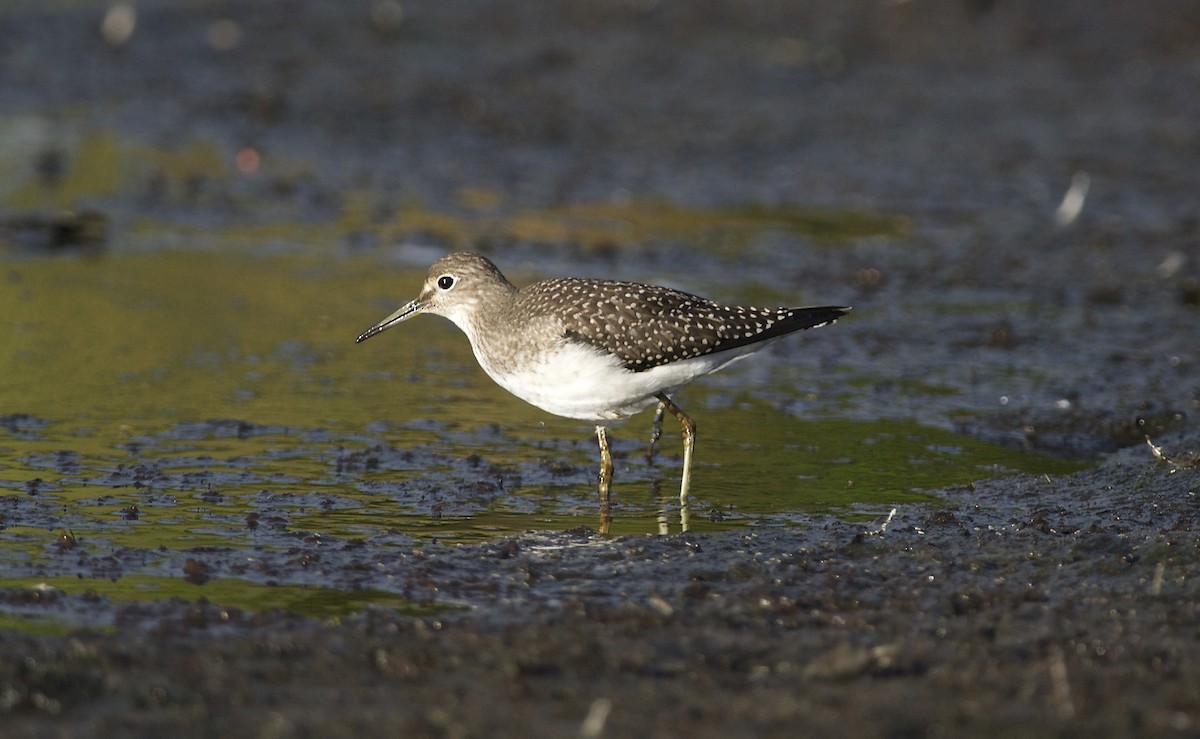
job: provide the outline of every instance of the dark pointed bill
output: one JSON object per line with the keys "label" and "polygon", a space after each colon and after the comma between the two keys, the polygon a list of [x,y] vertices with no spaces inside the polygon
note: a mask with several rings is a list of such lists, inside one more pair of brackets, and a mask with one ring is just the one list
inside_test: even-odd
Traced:
{"label": "dark pointed bill", "polygon": [[390,315],[381,322],[370,328],[357,337],[356,343],[360,343],[368,339],[392,326],[405,320],[420,312],[423,307],[418,300],[412,300]]}

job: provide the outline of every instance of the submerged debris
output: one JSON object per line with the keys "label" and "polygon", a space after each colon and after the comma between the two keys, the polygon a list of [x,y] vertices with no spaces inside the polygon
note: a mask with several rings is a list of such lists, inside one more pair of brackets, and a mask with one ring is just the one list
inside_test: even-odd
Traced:
{"label": "submerged debris", "polygon": [[1180,469],[1200,469],[1200,452],[1190,452],[1186,453],[1181,457],[1168,457],[1161,446],[1157,445],[1152,441],[1151,437],[1147,435],[1145,441],[1151,452],[1157,461],[1172,467],[1172,472],[1176,472]]}

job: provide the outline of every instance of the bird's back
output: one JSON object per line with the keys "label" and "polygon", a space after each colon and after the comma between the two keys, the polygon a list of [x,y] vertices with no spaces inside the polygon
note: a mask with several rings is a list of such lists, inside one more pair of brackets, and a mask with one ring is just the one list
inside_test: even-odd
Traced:
{"label": "bird's back", "polygon": [[673,362],[736,349],[798,331],[831,323],[850,309],[838,306],[774,308],[727,305],[669,288],[625,282],[568,278],[543,281],[521,289],[515,306],[526,317],[547,316],[559,321],[565,339],[585,343],[619,357],[628,370],[639,372]]}

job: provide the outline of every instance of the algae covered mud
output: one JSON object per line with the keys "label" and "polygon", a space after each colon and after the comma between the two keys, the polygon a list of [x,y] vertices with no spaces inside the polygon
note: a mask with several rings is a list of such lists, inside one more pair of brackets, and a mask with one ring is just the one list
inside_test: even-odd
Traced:
{"label": "algae covered mud", "polygon": [[[351,328],[415,288],[422,272],[402,265],[437,248],[403,245],[400,266],[389,251],[344,244],[362,198],[352,198],[328,223],[281,223],[196,231],[176,221],[145,221],[120,244],[10,249],[3,309],[10,328],[4,391],[7,584],[23,587],[74,575],[96,583],[87,590],[123,597],[150,596],[155,588],[137,577],[178,576],[193,551],[286,551],[300,539],[356,543],[387,552],[430,542],[480,542],[533,528],[559,530],[595,525],[594,456],[587,427],[541,414],[497,389],[477,368],[465,339],[444,322],[426,319],[371,347],[354,347]],[[875,414],[862,397],[895,381],[866,365],[838,361],[848,338],[826,346],[797,342],[786,355],[688,392],[704,433],[695,498],[698,531],[796,523],[821,510],[865,521],[903,502],[932,500],[936,489],[1012,472],[1061,473],[1079,465],[954,433],[946,426],[962,390],[925,381],[907,383],[906,396],[927,399],[924,413]],[[724,233],[720,251],[687,253],[698,288],[777,301],[800,299],[769,279],[766,255],[737,282],[726,280],[722,264],[764,252],[782,234],[813,241],[812,253],[905,236],[905,220],[850,212],[691,211],[661,203],[612,207],[580,224],[581,207],[482,220],[476,195],[444,214],[410,209],[372,224],[378,238],[402,238],[394,218],[416,232],[441,224],[440,239],[483,238],[488,229],[512,237],[561,229],[597,243],[622,243],[631,233],[649,245],[623,247],[625,268],[656,274],[680,252],[674,239],[700,237],[695,224]],[[664,471],[643,459],[648,418],[616,430],[620,480],[615,533],[648,533],[677,518]],[[207,586],[163,591],[266,608],[279,605],[278,576],[247,566],[231,581],[237,595],[203,577],[191,578]],[[112,164],[102,146],[81,142],[79,168]],[[563,263],[552,243],[525,253],[524,264]],[[114,551],[142,552],[115,567],[92,561]],[[597,251],[585,248],[573,269],[597,270]],[[319,573],[291,584],[327,587]],[[346,594],[347,609],[361,608],[361,594]],[[12,199],[23,203],[29,188],[19,188]]]}
{"label": "algae covered mud", "polygon": [[[270,256],[169,250],[152,253],[20,258],[9,263],[11,340],[4,390],[17,412],[5,415],[6,571],[18,580],[79,572],[73,557],[62,557],[65,536],[76,554],[131,549],[162,552],[129,571],[157,571],[178,552],[213,546],[248,551],[287,547],[304,536],[390,546],[482,541],[532,528],[564,529],[595,524],[594,461],[586,426],[548,417],[505,395],[480,373],[462,336],[440,320],[419,321],[372,353],[352,344],[345,328],[385,297],[420,279],[414,271],[380,271],[372,259]],[[796,392],[763,371],[751,382],[733,375],[718,388],[693,392],[707,432],[697,492],[700,531],[802,521],[819,510],[865,520],[901,503],[937,499],[932,491],[998,474],[1066,472],[1078,465],[989,443],[907,419],[842,418],[861,403],[863,372],[821,369],[819,352],[807,346],[807,400],[793,412],[771,397],[793,400]],[[645,428],[629,422],[617,445],[622,465],[617,533],[655,532],[667,475],[644,460]]]}

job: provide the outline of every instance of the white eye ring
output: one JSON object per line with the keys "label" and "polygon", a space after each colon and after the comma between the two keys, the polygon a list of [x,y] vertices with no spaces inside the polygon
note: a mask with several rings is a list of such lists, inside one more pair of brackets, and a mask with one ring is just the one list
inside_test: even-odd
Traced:
{"label": "white eye ring", "polygon": [[453,275],[446,274],[438,277],[436,284],[439,289],[445,291],[450,290],[456,284],[456,280]]}

